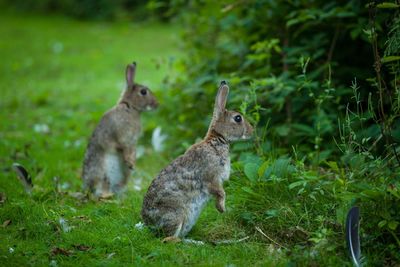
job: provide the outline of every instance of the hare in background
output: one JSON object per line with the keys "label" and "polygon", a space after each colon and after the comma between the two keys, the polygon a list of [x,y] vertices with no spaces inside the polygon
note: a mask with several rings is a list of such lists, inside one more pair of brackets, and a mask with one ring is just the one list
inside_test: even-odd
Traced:
{"label": "hare in background", "polygon": [[144,198],[141,214],[145,224],[162,232],[167,236],[163,241],[178,241],[190,231],[196,222],[203,208],[212,195],[216,198],[216,209],[221,213],[225,211],[225,192],[223,188],[223,182],[229,178],[230,170],[229,143],[236,140],[249,138],[252,134],[253,130],[252,126],[245,120],[241,114],[235,111],[229,111],[225,109],[229,88],[223,80],[220,86],[216,97],[213,117],[206,136],[202,141],[190,147],[184,154],[177,158],[165,168],[158,175],[152,182]]}
{"label": "hare in background", "polygon": [[141,131],[140,114],[142,111],[153,110],[158,106],[158,102],[152,92],[145,86],[135,83],[136,62],[126,67],[126,80],[127,86],[116,106],[104,114],[94,131],[88,144],[83,164],[82,176],[84,185],[84,189],[89,189],[96,197],[105,198],[110,197],[121,192],[127,182],[131,172],[135,166],[136,156],[136,143]]}

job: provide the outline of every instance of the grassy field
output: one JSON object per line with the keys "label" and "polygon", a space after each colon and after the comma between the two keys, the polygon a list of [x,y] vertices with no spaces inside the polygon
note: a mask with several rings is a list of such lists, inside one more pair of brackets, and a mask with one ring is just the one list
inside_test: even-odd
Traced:
{"label": "grassy field", "polygon": [[[253,235],[243,243],[224,245],[213,245],[212,241],[227,239],[239,239],[247,235],[245,230],[227,214],[219,215],[211,202],[188,237],[209,242],[205,245],[180,244],[163,244],[146,229],[140,231],[134,227],[140,220],[139,214],[143,195],[151,179],[169,161],[154,153],[151,147],[146,147],[144,154],[139,160],[134,180],[143,182],[137,188],[131,182],[124,198],[105,202],[81,201],[67,193],[79,191],[81,186],[80,176],[81,164],[88,138],[103,112],[115,104],[124,85],[124,71],[126,64],[133,60],[138,62],[137,80],[153,89],[156,93],[174,58],[182,56],[179,47],[179,27],[171,25],[118,23],[99,23],[79,22],[60,17],[43,17],[2,15],[0,31],[0,82],[1,86],[0,111],[0,163],[2,168],[0,175],[0,224],[0,266],[48,265],[53,266],[139,266],[214,265],[218,266],[273,265],[284,265],[287,261],[285,255]],[[32,197],[26,195],[11,168],[12,162],[18,162],[30,169],[35,187]],[[157,125],[156,113],[144,114],[143,122],[145,130],[150,131]],[[54,186],[53,177],[60,177],[59,190]]]}

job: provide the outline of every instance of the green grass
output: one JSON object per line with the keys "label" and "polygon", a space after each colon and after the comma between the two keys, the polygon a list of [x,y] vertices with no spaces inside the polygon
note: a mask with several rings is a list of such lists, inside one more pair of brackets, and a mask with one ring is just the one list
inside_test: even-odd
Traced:
{"label": "green grass", "polygon": [[[179,48],[179,27],[172,25],[146,24],[78,22],[64,17],[46,17],[1,15],[0,20],[0,56],[1,60],[0,137],[0,192],[6,196],[6,201],[0,205],[0,223],[11,220],[8,226],[0,227],[0,266],[52,265],[73,266],[118,266],[125,265],[174,266],[179,265],[254,266],[281,265],[286,262],[286,255],[269,247],[269,242],[263,242],[262,237],[252,235],[246,242],[228,245],[213,245],[209,243],[203,246],[184,244],[163,244],[149,230],[138,231],[134,225],[140,221],[139,213],[144,192],[152,177],[170,160],[154,153],[150,147],[146,147],[144,156],[139,159],[135,179],[143,178],[142,191],[134,191],[131,183],[123,199],[97,203],[92,201],[83,202],[70,196],[66,193],[79,191],[81,186],[80,176],[81,164],[88,138],[102,114],[115,104],[124,85],[124,71],[126,64],[134,60],[138,62],[137,81],[147,85],[156,92],[166,74],[174,58],[183,56]],[[211,202],[190,234],[190,238],[208,241],[242,238],[249,233],[228,214],[218,214]],[[35,186],[32,198],[26,195],[10,167],[13,162],[18,162],[30,169]],[[156,113],[144,114],[143,124],[145,131],[151,131],[157,123]],[[50,131],[45,133],[34,131],[35,125],[47,125]],[[56,193],[52,177],[59,177],[62,190]],[[62,229],[59,219],[64,218],[72,229],[67,232]],[[65,249],[69,255],[53,253],[55,248]],[[86,246],[89,250],[82,251],[78,249],[79,244]]]}

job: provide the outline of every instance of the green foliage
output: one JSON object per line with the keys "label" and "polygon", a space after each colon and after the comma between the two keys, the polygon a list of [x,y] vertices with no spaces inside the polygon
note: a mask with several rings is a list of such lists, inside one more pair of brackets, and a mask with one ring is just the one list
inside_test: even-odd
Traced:
{"label": "green foliage", "polygon": [[80,19],[91,20],[105,20],[128,19],[132,19],[136,21],[140,21],[152,18],[156,18],[162,20],[168,20],[172,17],[173,13],[167,13],[164,6],[168,4],[168,1],[157,5],[153,3],[154,1],[133,0],[14,0],[1,0],[0,2],[1,6],[14,9],[18,11],[45,13],[58,13]]}
{"label": "green foliage", "polygon": [[[218,81],[224,79],[229,81],[232,89],[229,105],[238,107],[244,101],[254,104],[252,92],[256,93],[258,101],[256,105],[247,105],[248,116],[259,113],[259,117],[252,120],[262,126],[269,122],[269,138],[280,148],[286,148],[286,152],[291,151],[294,145],[300,155],[310,156],[317,163],[339,155],[331,136],[339,137],[338,119],[343,119],[353,94],[350,86],[355,77],[360,84],[359,92],[363,108],[367,109],[367,100],[370,93],[374,101],[371,112],[377,113],[377,119],[381,119],[376,101],[380,94],[373,81],[374,73],[372,66],[375,60],[374,55],[371,51],[371,31],[381,34],[389,33],[390,37],[386,46],[384,37],[378,43],[380,49],[388,49],[385,55],[392,57],[383,58],[383,62],[399,63],[396,55],[397,13],[384,12],[379,10],[373,22],[369,20],[369,9],[358,1],[347,1],[343,3],[336,1],[305,1],[287,2],[279,4],[272,1],[255,0],[235,3],[207,1],[203,3],[192,2],[181,15],[184,22],[188,26],[183,37],[188,57],[185,61],[176,64],[182,76],[170,77],[168,86],[172,87],[167,94],[171,101],[178,102],[182,105],[172,108],[165,107],[167,119],[179,118],[179,123],[184,125],[189,121],[191,126],[181,136],[186,140],[194,135],[198,134],[197,129],[206,128],[208,120],[198,119],[198,114],[209,115]],[[392,66],[384,65],[380,70],[385,79],[394,79]],[[388,128],[394,129],[400,126],[395,112],[393,119],[386,120]],[[384,90],[395,99],[397,88],[391,81]],[[385,109],[396,110],[386,98],[382,98]],[[366,126],[377,125],[374,120],[368,120]],[[391,21],[393,25],[390,29],[384,27]],[[394,134],[387,133],[388,139],[395,138]],[[377,138],[376,132],[371,131],[371,137]],[[378,145],[384,145],[386,141],[382,139]],[[191,112],[195,108],[198,112]]]}
{"label": "green foliage", "polygon": [[176,155],[181,152],[196,138],[201,138],[207,130],[218,81],[227,80],[232,87],[228,107],[241,111],[257,126],[253,147],[248,143],[234,144],[232,150],[236,172],[235,178],[229,188],[233,197],[235,218],[240,220],[250,230],[257,226],[267,229],[269,235],[292,251],[305,250],[309,257],[322,254],[327,251],[335,251],[339,257],[345,257],[343,225],[346,212],[352,204],[362,206],[362,249],[367,263],[382,265],[400,261],[397,253],[400,247],[400,204],[398,200],[400,163],[400,104],[399,5],[398,1],[381,3],[356,1],[287,1],[252,0],[248,1],[213,1],[191,2],[180,15],[187,27],[183,37],[188,57],[174,65],[181,75],[170,76],[166,83],[167,88],[164,98],[179,105],[162,107],[165,121],[178,120],[178,128],[163,125],[172,136],[176,134],[181,138],[169,144]]}

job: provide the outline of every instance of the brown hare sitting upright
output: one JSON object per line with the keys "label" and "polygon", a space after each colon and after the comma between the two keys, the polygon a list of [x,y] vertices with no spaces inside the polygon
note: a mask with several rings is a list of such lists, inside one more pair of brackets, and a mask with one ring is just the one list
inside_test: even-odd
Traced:
{"label": "brown hare sitting upright", "polygon": [[145,86],[134,83],[136,67],[136,62],[129,64],[126,69],[126,78],[127,86],[116,106],[104,114],[94,131],[90,139],[85,156],[83,166],[82,176],[84,184],[84,189],[88,189],[98,197],[106,198],[121,192],[126,184],[131,172],[135,165],[136,157],[136,143],[141,130],[140,121],[140,112],[155,109],[158,105],[157,100],[149,89]]}
{"label": "brown hare sitting upright", "polygon": [[186,235],[192,228],[196,222],[203,208],[211,196],[215,196],[217,211],[225,212],[225,194],[222,183],[229,178],[230,170],[229,143],[239,139],[248,139],[254,130],[239,112],[225,110],[229,89],[228,85],[223,81],[220,86],[216,98],[213,116],[206,137],[200,142],[190,147],[184,154],[177,158],[165,168],[158,175],[152,182],[144,198],[141,214],[145,224],[162,232],[168,237],[164,241],[178,240]]}

